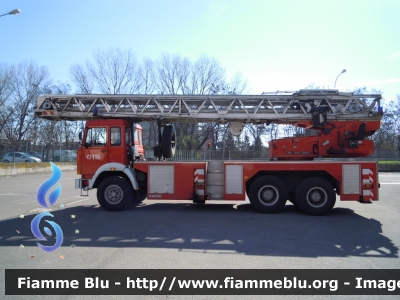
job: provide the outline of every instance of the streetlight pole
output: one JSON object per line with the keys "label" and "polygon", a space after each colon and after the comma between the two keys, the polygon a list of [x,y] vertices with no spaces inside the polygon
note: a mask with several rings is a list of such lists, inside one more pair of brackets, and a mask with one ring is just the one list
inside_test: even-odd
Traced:
{"label": "streetlight pole", "polygon": [[336,84],[337,80],[341,74],[342,74],[346,72],[346,69],[343,69],[339,75],[337,76],[335,81],[334,88],[336,88]]}
{"label": "streetlight pole", "polygon": [[7,15],[15,15],[20,13],[20,10],[19,9],[15,9],[5,14],[0,15],[0,17]]}

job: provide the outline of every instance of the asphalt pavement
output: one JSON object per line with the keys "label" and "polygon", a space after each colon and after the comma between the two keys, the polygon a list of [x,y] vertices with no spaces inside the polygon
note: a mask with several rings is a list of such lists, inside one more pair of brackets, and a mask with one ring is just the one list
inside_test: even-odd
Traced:
{"label": "asphalt pavement", "polygon": [[[63,171],[61,195],[55,206],[48,210],[39,205],[35,199],[38,189],[51,173],[41,173],[4,177],[0,177],[0,262],[2,271],[0,275],[0,295],[4,295],[4,269],[206,269],[400,269],[399,249],[400,245],[400,235],[398,223],[400,219],[400,173],[380,173],[380,200],[371,204],[338,201],[331,214],[319,217],[304,215],[288,202],[283,212],[276,214],[262,214],[254,211],[248,202],[237,202],[211,201],[205,205],[197,205],[187,201],[146,201],[123,212],[107,212],[99,206],[96,199],[96,190],[90,191],[88,197],[80,195],[80,191],[74,189],[74,179],[78,178],[75,171]],[[36,215],[45,211],[49,211],[64,233],[64,240],[60,249],[50,253],[43,252],[37,245],[38,240],[31,233],[31,221]],[[9,299],[79,299],[83,296],[9,296]],[[226,298],[219,296],[140,296],[144,299],[189,298],[197,299]],[[276,296],[273,299],[289,299],[294,297]],[[317,299],[317,296],[303,296],[302,299]],[[368,299],[381,299],[377,295]],[[122,298],[111,296],[106,299]],[[55,243],[50,239],[49,244]]]}

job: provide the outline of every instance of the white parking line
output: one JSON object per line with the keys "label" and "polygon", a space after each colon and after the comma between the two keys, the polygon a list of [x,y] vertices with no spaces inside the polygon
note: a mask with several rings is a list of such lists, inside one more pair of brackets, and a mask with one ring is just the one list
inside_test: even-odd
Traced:
{"label": "white parking line", "polygon": [[38,202],[36,201],[26,201],[28,202],[17,203],[20,204],[25,204],[34,202]]}
{"label": "white parking line", "polygon": [[31,210],[30,209],[29,213],[39,213],[44,212],[51,211],[51,209],[39,208]]}
{"label": "white parking line", "polygon": [[79,200],[65,204],[64,203],[65,206],[74,204],[80,202],[88,200],[90,198],[84,198],[86,199]]}

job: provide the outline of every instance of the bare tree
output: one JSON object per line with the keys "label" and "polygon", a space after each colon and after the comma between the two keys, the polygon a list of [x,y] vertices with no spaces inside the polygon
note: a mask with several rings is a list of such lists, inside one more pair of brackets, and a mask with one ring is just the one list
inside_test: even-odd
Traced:
{"label": "bare tree", "polygon": [[82,65],[78,64],[71,67],[70,71],[71,77],[82,93],[91,93],[93,92],[107,94],[131,94],[139,92],[141,87],[141,78],[139,68],[140,67],[132,50],[122,50],[119,48],[110,48],[106,51],[102,51],[98,50],[93,53],[93,61],[87,60],[86,63],[86,70]]}
{"label": "bare tree", "polygon": [[[95,93],[112,94],[124,94],[143,93],[148,94],[153,93],[156,87],[155,80],[155,69],[154,62],[150,59],[144,59],[142,63],[138,63],[131,49],[126,50],[122,50],[118,48],[111,48],[107,51],[101,51],[99,50],[94,52],[92,61],[87,60],[85,66],[79,64],[73,65],[70,69],[71,78],[77,87],[78,93],[87,94]],[[154,124],[143,124],[144,128],[144,140],[151,144],[156,137],[156,132]],[[71,133],[75,135],[76,127]],[[68,136],[65,136],[66,144],[68,141]],[[65,126],[65,133],[69,132],[68,131]]]}
{"label": "bare tree", "polygon": [[230,81],[229,85],[233,94],[244,94],[248,92],[248,84],[247,80],[243,77],[241,73],[238,72],[234,74]]}
{"label": "bare tree", "polygon": [[[140,65],[135,60],[130,50],[122,51],[117,48],[105,52],[95,51],[93,62],[87,61],[85,68],[81,65],[74,65],[70,70],[71,77],[81,93],[101,92],[106,94],[131,93],[141,93],[148,94],[155,93],[176,95],[181,94],[239,94],[243,92],[247,84],[239,74],[235,75],[230,82],[226,80],[224,70],[216,59],[202,55],[193,63],[189,59],[176,54],[163,53],[158,60],[144,59]],[[205,124],[185,123],[176,123],[177,149],[200,149],[209,138],[220,136],[214,131],[219,129],[226,133],[226,126],[218,126],[214,123]],[[157,141],[158,133],[155,124],[143,122],[145,146],[153,146]]]}
{"label": "bare tree", "polygon": [[375,150],[380,156],[384,155],[388,157],[399,157],[400,153],[400,95],[397,95],[397,99],[395,100],[388,101],[383,114],[380,128],[372,137],[375,143]]}
{"label": "bare tree", "polygon": [[7,124],[10,119],[12,115],[13,109],[8,104],[10,97],[12,93],[12,74],[11,69],[8,65],[4,64],[0,64],[0,107],[3,109],[0,109],[0,137],[2,137],[3,130],[5,125]]}
{"label": "bare tree", "polygon": [[92,77],[91,77],[86,70],[84,70],[83,66],[79,64],[76,64],[70,68],[70,73],[72,81],[75,83],[78,88],[78,93],[85,94],[91,94],[93,90],[93,84]]}
{"label": "bare tree", "polygon": [[[31,128],[27,134],[27,136],[31,142],[31,148],[36,151],[43,153],[47,161],[53,157],[53,150],[62,148],[63,149],[73,150],[77,148],[79,144],[78,141],[78,133],[83,127],[83,121],[68,121],[64,120],[60,121],[54,121],[36,118],[33,122]],[[42,94],[66,94],[70,93],[71,88],[69,84],[65,83],[57,83],[59,84],[47,86],[42,89]]]}
{"label": "bare tree", "polygon": [[144,58],[142,63],[139,69],[139,74],[141,82],[140,91],[138,91],[142,94],[151,94],[155,91],[156,87],[156,73],[154,61],[148,58]]}
{"label": "bare tree", "polygon": [[[12,79],[12,91],[10,105],[9,105],[12,112],[12,119],[5,126],[5,130],[4,132],[7,138],[13,141],[21,141],[29,130],[34,119],[33,111],[36,104],[36,99],[40,94],[43,88],[49,85],[49,73],[46,67],[42,66],[39,66],[34,62],[25,61],[11,67]],[[18,143],[17,147],[22,147],[22,145]]]}
{"label": "bare tree", "polygon": [[185,88],[187,85],[188,78],[190,74],[191,64],[188,58],[184,58],[177,54],[173,55],[166,53],[164,53],[161,57],[156,64],[156,83],[158,92],[162,94],[169,94],[173,95],[178,94],[185,94]]}
{"label": "bare tree", "polygon": [[272,127],[273,129],[272,123],[269,127],[263,126],[265,125],[253,124],[246,124],[245,129],[246,134],[250,134],[252,138],[252,145],[249,147],[253,150],[261,150],[262,146],[263,146],[261,137],[266,134],[271,132]]}
{"label": "bare tree", "polygon": [[[141,87],[139,92],[142,94],[152,94],[156,89],[156,74],[155,65],[154,61],[148,58],[144,58],[142,62],[140,69],[139,67],[139,71],[141,82]],[[157,144],[158,140],[158,135],[157,124],[154,122],[142,122],[141,125],[143,128],[143,140],[144,146],[148,149],[153,147]]]}
{"label": "bare tree", "polygon": [[205,55],[201,55],[197,61],[192,65],[191,73],[188,80],[186,85],[185,90],[187,94],[211,94],[212,89],[213,85],[217,85],[222,83],[225,79],[225,72],[217,60],[209,57]]}

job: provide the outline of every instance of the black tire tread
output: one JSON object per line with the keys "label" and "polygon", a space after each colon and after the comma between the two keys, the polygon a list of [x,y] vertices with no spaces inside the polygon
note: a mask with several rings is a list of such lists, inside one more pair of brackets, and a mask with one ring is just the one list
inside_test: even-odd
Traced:
{"label": "black tire tread", "polygon": [[176,144],[176,136],[174,128],[172,125],[165,125],[162,134],[162,140],[161,144],[162,152],[164,158],[170,158],[174,157],[175,153],[175,144],[173,146],[172,143],[173,140]]}
{"label": "black tire tread", "polygon": [[138,190],[133,192],[132,202],[136,204],[138,204],[144,201],[147,197],[147,191],[142,189]]}
{"label": "black tire tread", "polygon": [[[329,182],[324,179],[316,177],[312,177],[303,180],[296,188],[296,193],[295,197],[297,205],[301,211],[307,214],[314,215],[324,215],[330,212],[334,206],[336,201],[336,195],[333,186]],[[306,198],[306,195],[309,189],[317,186],[324,189],[327,194],[327,203],[323,206],[318,208],[310,206]]]}
{"label": "black tire tread", "polygon": [[[276,213],[282,210],[284,207],[288,198],[286,188],[283,182],[279,178],[272,176],[262,176],[256,179],[251,185],[248,190],[248,197],[252,206],[257,210],[264,213]],[[267,183],[275,187],[278,191],[279,195],[279,200],[271,206],[264,205],[258,197],[258,191]]]}
{"label": "black tire tread", "polygon": [[[132,201],[133,189],[129,182],[125,179],[121,177],[115,176],[111,176],[113,177],[108,177],[103,180],[99,185],[97,191],[97,198],[100,205],[105,209],[111,211],[118,211],[125,210],[131,205]],[[112,184],[119,185],[123,191],[124,195],[122,201],[115,205],[113,205],[106,201],[104,197],[104,192],[107,187]]]}

